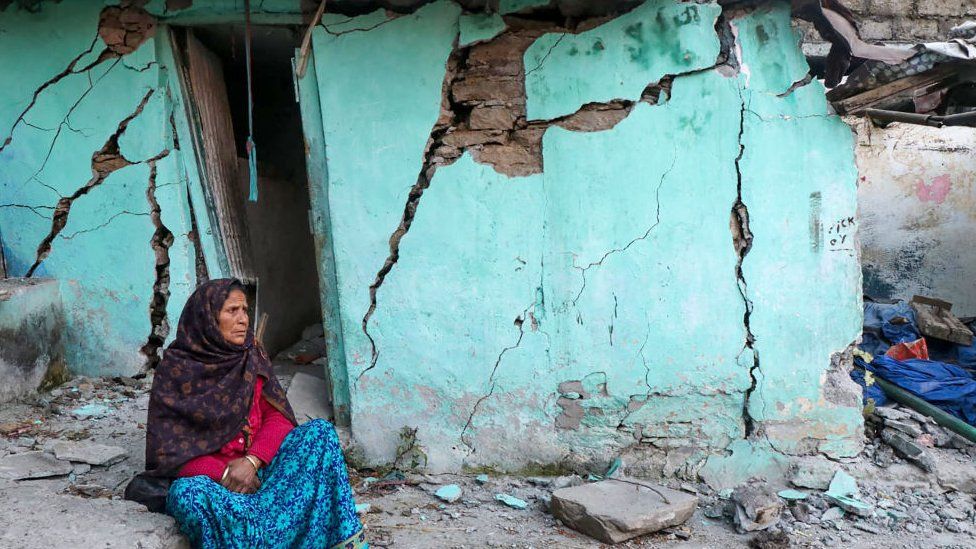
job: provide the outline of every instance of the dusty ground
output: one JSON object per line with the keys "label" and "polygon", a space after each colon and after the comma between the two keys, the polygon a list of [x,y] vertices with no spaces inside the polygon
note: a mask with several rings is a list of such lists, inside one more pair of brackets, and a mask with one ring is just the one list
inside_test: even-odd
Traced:
{"label": "dusty ground", "polygon": [[[42,479],[15,481],[0,479],[0,548],[99,547],[175,548],[187,546],[171,518],[147,512],[141,506],[120,499],[127,480],[143,468],[144,425],[148,400],[146,382],[77,379],[25,403],[4,405],[0,411],[0,464],[7,455],[39,450],[51,451],[57,440],[89,441],[125,448],[127,459],[106,467],[76,465],[72,474]],[[549,494],[554,487],[583,481],[575,477],[535,478],[492,477],[482,486],[470,475],[409,475],[395,483],[365,482],[371,472],[352,472],[358,502],[371,505],[363,516],[373,547],[438,548],[508,547],[517,548],[589,548],[605,546],[560,525],[547,511]],[[803,512],[787,510],[775,529],[784,532],[793,547],[975,547],[976,518],[972,497],[962,489],[954,490],[940,485],[934,476],[885,452],[879,445],[870,445],[863,459],[845,466],[860,480],[865,499],[875,505],[874,517],[823,522],[818,518],[827,507],[814,489]],[[634,540],[620,547],[746,547],[757,535],[738,535],[727,516],[729,502],[702,485],[676,484],[672,487],[700,492],[701,502],[695,516],[679,529]],[[961,471],[974,477],[972,459],[967,451],[932,449],[940,463],[948,464],[945,475],[959,476]],[[460,502],[444,504],[433,495],[438,486],[455,483],[464,490]],[[106,405],[110,411],[104,417],[81,419],[72,416],[70,411],[91,403]],[[493,499],[496,493],[508,493],[529,502],[528,510],[511,509]]]}

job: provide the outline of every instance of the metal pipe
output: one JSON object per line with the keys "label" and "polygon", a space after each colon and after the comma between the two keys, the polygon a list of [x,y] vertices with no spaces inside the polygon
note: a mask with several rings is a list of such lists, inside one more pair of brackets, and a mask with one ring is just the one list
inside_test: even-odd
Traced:
{"label": "metal pipe", "polygon": [[935,422],[972,442],[976,443],[976,428],[962,420],[952,415],[896,385],[884,379],[875,373],[871,372],[876,382],[890,398],[916,411],[932,418]]}
{"label": "metal pipe", "polygon": [[922,125],[933,127],[956,126],[976,126],[976,111],[942,116],[903,112],[878,109],[866,109],[865,112],[868,117],[881,122],[899,122]]}

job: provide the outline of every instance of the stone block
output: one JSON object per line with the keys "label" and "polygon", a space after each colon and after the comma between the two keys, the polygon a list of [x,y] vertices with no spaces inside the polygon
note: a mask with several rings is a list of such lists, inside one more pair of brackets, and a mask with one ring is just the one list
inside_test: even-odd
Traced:
{"label": "stone block", "polygon": [[692,495],[648,483],[636,481],[607,480],[599,482],[555,491],[552,495],[551,506],[553,515],[569,527],[606,543],[618,543],[639,536],[682,524],[691,517],[698,503],[698,498]]}
{"label": "stone block", "polygon": [[66,475],[72,472],[73,466],[68,462],[59,460],[52,455],[42,451],[33,451],[9,455],[0,460],[0,478],[5,478],[11,480],[20,480],[41,478]]}
{"label": "stone block", "polygon": [[309,374],[300,372],[295,374],[287,392],[288,399],[300,424],[313,419],[324,419],[331,420],[333,412],[328,403],[331,397],[329,387],[325,380]]}
{"label": "stone block", "polygon": [[67,380],[67,374],[62,339],[65,323],[59,286],[57,280],[0,278],[0,342],[0,378],[3,382],[0,386],[0,403],[11,401],[34,391],[43,385],[55,385]]}
{"label": "stone block", "polygon": [[784,507],[784,503],[774,489],[762,482],[755,482],[736,488],[732,493],[731,498],[735,505],[734,520],[738,530],[742,533],[764,530],[778,523]]}
{"label": "stone block", "polygon": [[791,465],[789,475],[789,479],[792,484],[797,487],[821,490],[825,490],[829,487],[831,482],[839,468],[835,463],[825,461],[816,459],[807,459],[805,460],[798,460]]}
{"label": "stone block", "polygon": [[104,466],[113,464],[123,460],[127,457],[127,452],[124,448],[87,442],[79,442],[61,441],[54,445],[53,450],[57,459],[65,461],[78,462],[98,466]]}

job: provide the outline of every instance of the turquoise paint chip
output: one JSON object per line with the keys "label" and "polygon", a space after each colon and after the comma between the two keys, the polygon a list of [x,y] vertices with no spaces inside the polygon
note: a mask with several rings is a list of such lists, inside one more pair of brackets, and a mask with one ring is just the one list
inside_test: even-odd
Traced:
{"label": "turquoise paint chip", "polygon": [[528,503],[523,500],[507,494],[496,494],[495,499],[510,507],[515,509],[522,510],[527,509]]}

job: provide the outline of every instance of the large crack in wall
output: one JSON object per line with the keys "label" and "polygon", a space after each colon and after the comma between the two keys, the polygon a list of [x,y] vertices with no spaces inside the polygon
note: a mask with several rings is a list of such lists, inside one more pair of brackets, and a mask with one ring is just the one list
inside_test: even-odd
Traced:
{"label": "large crack in wall", "polygon": [[[429,187],[438,168],[452,164],[468,152],[476,162],[490,166],[497,172],[510,177],[521,177],[543,173],[542,141],[545,133],[552,126],[579,132],[597,132],[611,129],[628,116],[639,102],[655,105],[669,98],[672,80],[725,66],[730,54],[724,44],[713,65],[666,76],[648,84],[638,97],[586,103],[573,113],[545,120],[528,120],[526,109],[526,74],[542,67],[546,59],[527,72],[523,58],[527,49],[540,37],[548,33],[580,33],[595,28],[612,18],[603,17],[577,21],[570,27],[568,21],[544,13],[531,17],[505,17],[506,29],[488,41],[460,47],[456,39],[447,63],[442,89],[441,112],[428,137],[419,174],[408,196],[400,223],[389,239],[390,252],[369,288],[369,306],[362,319],[361,328],[371,347],[370,365],[357,376],[357,382],[376,366],[380,352],[368,326],[377,306],[377,294],[384,281],[399,259],[400,243],[409,230],[425,190]],[[579,294],[583,292],[586,271],[595,265],[580,268],[582,284]],[[642,239],[638,236],[631,244]]]}
{"label": "large crack in wall", "polygon": [[150,206],[150,217],[155,228],[150,243],[156,257],[155,276],[153,287],[153,296],[150,302],[150,333],[146,343],[140,350],[147,358],[146,369],[154,369],[161,359],[159,352],[165,341],[170,329],[166,313],[166,309],[170,295],[169,288],[170,277],[169,268],[170,263],[169,250],[174,241],[174,234],[162,223],[161,209],[156,196],[157,159],[148,160],[150,170],[146,193],[147,200]]}
{"label": "large crack in wall", "polygon": [[94,188],[102,184],[109,175],[122,168],[139,163],[146,163],[160,158],[169,152],[165,151],[148,160],[135,163],[129,161],[123,157],[120,151],[118,141],[120,137],[126,130],[129,124],[142,112],[155,90],[149,90],[143,97],[133,112],[124,118],[106,141],[103,146],[92,154],[91,161],[92,176],[89,180],[70,195],[63,197],[57,202],[54,211],[51,230],[38,246],[35,262],[28,270],[25,276],[30,278],[51,251],[53,241],[60,233],[67,222],[71,207],[74,201],[90,192]]}
{"label": "large crack in wall", "polygon": [[742,265],[752,246],[753,236],[749,224],[749,211],[742,198],[743,175],[741,165],[745,150],[743,139],[745,131],[745,116],[747,109],[745,99],[740,97],[741,105],[739,114],[738,145],[738,152],[734,162],[737,185],[737,197],[731,209],[730,228],[733,239],[733,244],[737,257],[735,273],[738,288],[744,304],[743,324],[746,335],[742,354],[752,354],[752,359],[749,369],[750,385],[744,394],[742,414],[746,438],[751,437],[756,430],[756,422],[749,410],[752,395],[758,386],[757,372],[759,372],[760,362],[758,351],[755,347],[755,337],[751,330],[750,319],[754,305],[748,295],[748,286],[743,273]]}

